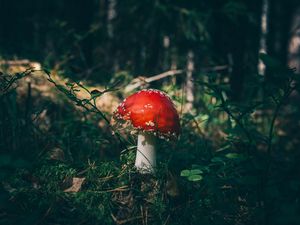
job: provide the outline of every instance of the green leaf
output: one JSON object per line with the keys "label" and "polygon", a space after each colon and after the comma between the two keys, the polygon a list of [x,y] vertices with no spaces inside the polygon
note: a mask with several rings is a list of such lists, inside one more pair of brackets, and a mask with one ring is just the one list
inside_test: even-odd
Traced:
{"label": "green leaf", "polygon": [[91,93],[93,95],[99,95],[103,92],[98,91],[100,90],[94,89],[96,90],[92,90]]}
{"label": "green leaf", "polygon": [[216,152],[219,152],[227,149],[231,147],[231,145],[229,144],[227,145],[226,145],[216,150]]}
{"label": "green leaf", "polygon": [[236,159],[241,157],[241,155],[237,153],[229,153],[224,156],[227,158],[232,159]]}
{"label": "green leaf", "polygon": [[186,177],[190,176],[190,170],[182,170],[180,175],[184,177]]}
{"label": "green leaf", "polygon": [[196,175],[204,173],[203,172],[203,171],[199,169],[193,169],[191,170],[190,171],[191,176],[192,175]]}
{"label": "green leaf", "polygon": [[50,70],[46,69],[43,69],[44,73],[45,72],[49,77],[51,73]]}
{"label": "green leaf", "polygon": [[192,175],[188,177],[188,180],[193,182],[200,181],[204,178],[200,175]]}
{"label": "green leaf", "polygon": [[70,82],[66,82],[65,85],[69,87],[73,87],[74,85],[74,83]]}

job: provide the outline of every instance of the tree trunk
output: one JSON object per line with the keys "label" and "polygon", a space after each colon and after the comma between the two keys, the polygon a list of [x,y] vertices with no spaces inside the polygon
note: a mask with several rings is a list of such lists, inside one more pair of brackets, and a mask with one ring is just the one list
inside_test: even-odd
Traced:
{"label": "tree trunk", "polygon": [[108,36],[109,38],[113,38],[114,36],[114,32],[113,21],[116,16],[116,0],[108,0],[107,17],[107,30]]}
{"label": "tree trunk", "polygon": [[[113,20],[116,18],[117,14],[116,8],[117,0],[108,0],[107,13],[107,34],[111,44],[111,49],[109,50],[113,51],[114,46],[113,48],[114,43],[113,42],[115,30],[114,32],[114,25]],[[113,61],[113,73],[117,72],[119,69],[119,63],[117,55],[113,53],[112,57]]]}
{"label": "tree trunk", "polygon": [[170,53],[169,49],[170,45],[170,37],[166,35],[163,38],[164,55],[163,59],[163,63],[162,68],[163,66],[163,71],[169,70],[170,68]]}
{"label": "tree trunk", "polygon": [[[267,41],[268,27],[268,23],[269,5],[269,0],[263,0],[262,3],[261,23],[261,35],[260,40],[259,53],[267,53]],[[259,60],[258,67],[258,73],[262,75],[265,75],[265,66],[261,60]]]}
{"label": "tree trunk", "polygon": [[290,34],[290,39],[288,47],[288,64],[291,68],[295,68],[297,72],[300,72],[300,6],[298,6],[296,10],[294,12],[292,19]]}
{"label": "tree trunk", "polygon": [[187,63],[186,82],[186,98],[185,111],[190,113],[193,108],[194,98],[194,86],[193,81],[194,63],[194,54],[192,50],[189,50],[187,57]]}

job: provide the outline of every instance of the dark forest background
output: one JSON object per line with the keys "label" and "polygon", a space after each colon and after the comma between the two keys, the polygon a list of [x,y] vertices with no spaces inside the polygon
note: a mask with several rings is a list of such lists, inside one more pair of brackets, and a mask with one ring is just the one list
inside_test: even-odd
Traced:
{"label": "dark forest background", "polygon": [[100,82],[107,80],[117,71],[126,70],[133,74],[154,74],[174,67],[185,68],[188,52],[192,50],[195,56],[196,70],[217,65],[227,65],[233,67],[230,76],[235,78],[230,80],[238,91],[240,84],[247,75],[255,72],[258,59],[258,53],[261,38],[266,38],[268,53],[285,63],[290,60],[289,44],[293,35],[297,35],[297,16],[299,5],[298,1],[284,1],[276,0],[268,3],[268,10],[267,33],[261,34],[262,1],[185,1],[111,1],[74,1],[70,3],[66,1],[24,1],[16,2],[1,0],[1,54],[3,58],[12,57],[25,58],[42,62],[50,67],[58,66],[71,72],[79,78],[89,75],[93,79]]}
{"label": "dark forest background", "polygon": [[[300,176],[299,155],[300,121],[299,87],[300,57],[300,0],[207,0],[77,0],[69,1],[61,0],[27,1],[0,0],[0,224],[217,224],[273,224],[300,224]],[[133,168],[136,146],[136,136],[125,130],[118,131],[111,127],[110,118],[118,103],[127,96],[142,88],[155,88],[165,91],[174,101],[180,115],[182,130],[180,138],[174,143],[159,141],[158,172],[150,177],[139,175]]]}

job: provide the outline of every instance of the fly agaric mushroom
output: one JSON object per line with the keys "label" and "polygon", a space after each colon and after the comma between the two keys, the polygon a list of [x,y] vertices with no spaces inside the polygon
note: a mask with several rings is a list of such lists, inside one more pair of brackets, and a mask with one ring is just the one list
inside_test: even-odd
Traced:
{"label": "fly agaric mushroom", "polygon": [[138,131],[138,139],[135,166],[141,173],[152,173],[156,165],[156,139],[159,138],[168,140],[177,138],[180,133],[180,126],[178,114],[171,100],[164,92],[153,89],[145,89],[133,94],[128,97],[121,103],[119,105],[114,113],[114,119],[118,122],[126,122],[131,124],[134,129]]}

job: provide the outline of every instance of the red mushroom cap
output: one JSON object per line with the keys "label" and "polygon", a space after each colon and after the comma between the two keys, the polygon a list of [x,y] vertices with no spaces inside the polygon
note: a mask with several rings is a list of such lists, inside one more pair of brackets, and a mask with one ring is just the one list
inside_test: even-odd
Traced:
{"label": "red mushroom cap", "polygon": [[135,128],[142,131],[150,132],[157,136],[161,138],[169,139],[178,137],[180,133],[180,128],[179,117],[177,112],[171,100],[167,95],[167,94],[161,91],[153,89],[145,89],[133,94],[128,97],[121,103],[119,105],[114,113],[114,119],[121,121],[129,121],[133,126]]}

